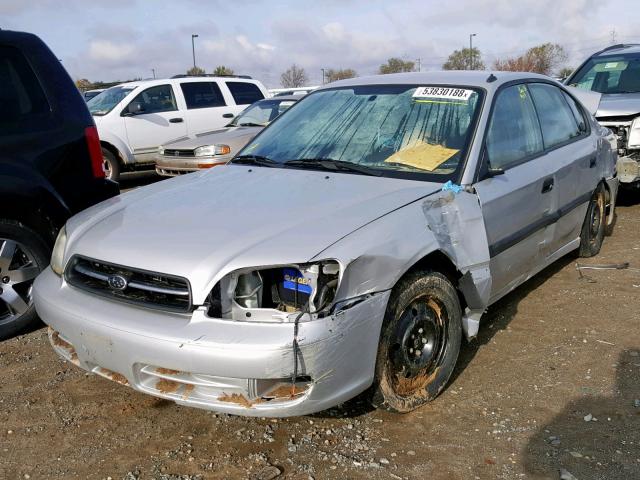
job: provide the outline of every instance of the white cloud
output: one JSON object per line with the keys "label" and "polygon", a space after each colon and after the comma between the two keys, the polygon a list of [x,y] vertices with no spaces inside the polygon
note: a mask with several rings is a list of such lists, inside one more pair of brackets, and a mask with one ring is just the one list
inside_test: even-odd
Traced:
{"label": "white cloud", "polygon": [[131,58],[134,51],[133,45],[125,44],[120,44],[107,40],[98,40],[90,42],[89,48],[89,56],[92,60],[99,61],[104,61],[112,63],[117,62]]}

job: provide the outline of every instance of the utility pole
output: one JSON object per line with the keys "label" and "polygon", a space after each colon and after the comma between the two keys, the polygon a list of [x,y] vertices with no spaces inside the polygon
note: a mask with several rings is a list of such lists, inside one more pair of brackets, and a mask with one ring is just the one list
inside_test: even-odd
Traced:
{"label": "utility pole", "polygon": [[611,40],[612,44],[616,44],[616,32],[615,28],[610,32],[611,36]]}
{"label": "utility pole", "polygon": [[156,79],[156,76],[155,69],[153,68],[151,69],[153,74],[153,78]]}
{"label": "utility pole", "polygon": [[325,83],[325,69],[323,68],[321,69],[322,73],[322,85],[326,84]]}
{"label": "utility pole", "polygon": [[469,35],[469,70],[473,70],[473,62],[474,64],[473,55],[473,37],[477,35],[474,33]]}
{"label": "utility pole", "polygon": [[421,58],[417,58],[416,61],[417,67],[417,71],[420,72],[421,72]]}
{"label": "utility pole", "polygon": [[197,38],[198,38],[198,34],[193,34],[191,35],[192,45],[193,64],[194,69],[194,71],[196,67],[195,48],[194,39]]}

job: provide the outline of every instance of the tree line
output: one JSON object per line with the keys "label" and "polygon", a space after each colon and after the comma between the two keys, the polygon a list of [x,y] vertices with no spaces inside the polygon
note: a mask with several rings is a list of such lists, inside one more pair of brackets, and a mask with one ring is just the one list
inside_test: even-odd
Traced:
{"label": "tree line", "polygon": [[[530,48],[521,55],[496,59],[491,64],[491,70],[532,72],[547,75],[554,75],[565,78],[574,70],[565,64],[568,56],[564,47],[555,43],[545,43]],[[442,65],[442,70],[488,70],[479,48],[462,48],[451,53]],[[293,88],[306,86],[310,80],[304,67],[293,64],[280,75],[280,82],[283,88]],[[396,57],[388,58],[386,63],[380,65],[377,73],[386,74],[416,71],[416,63]],[[358,73],[352,68],[329,68],[323,70],[323,82],[330,83],[339,80],[357,77]],[[99,88],[104,88],[123,82],[91,82],[86,79],[80,79],[75,82],[79,89],[84,90]],[[234,70],[224,65],[219,65],[212,70],[212,75],[234,75]],[[199,67],[192,67],[187,70],[187,75],[203,75],[207,72]]]}

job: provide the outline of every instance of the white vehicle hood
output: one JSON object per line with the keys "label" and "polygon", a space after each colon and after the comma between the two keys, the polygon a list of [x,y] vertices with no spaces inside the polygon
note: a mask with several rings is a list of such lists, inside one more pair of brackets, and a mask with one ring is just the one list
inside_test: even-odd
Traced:
{"label": "white vehicle hood", "polygon": [[68,241],[65,260],[76,254],[131,267],[186,277],[191,281],[194,303],[201,304],[215,283],[228,272],[244,267],[306,262],[323,250],[360,227],[394,210],[440,189],[441,184],[344,173],[232,165],[227,165],[207,171],[160,182],[116,197],[76,215],[67,224]]}

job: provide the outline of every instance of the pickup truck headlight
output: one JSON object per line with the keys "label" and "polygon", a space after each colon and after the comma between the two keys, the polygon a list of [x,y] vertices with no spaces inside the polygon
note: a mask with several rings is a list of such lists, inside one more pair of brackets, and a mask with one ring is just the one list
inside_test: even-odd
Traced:
{"label": "pickup truck headlight", "polygon": [[64,225],[60,230],[57,237],[52,253],[51,260],[50,264],[52,269],[57,275],[62,276],[64,268],[63,263],[67,240],[66,229]]}
{"label": "pickup truck headlight", "polygon": [[199,147],[194,150],[194,157],[205,157],[225,155],[231,153],[231,148],[227,145],[219,144],[214,145],[210,145],[204,146]]}

